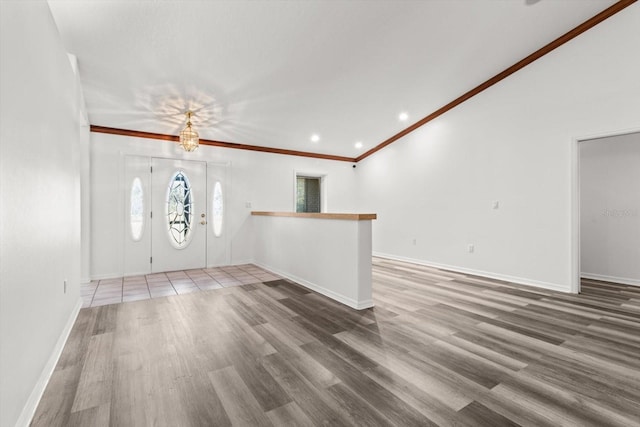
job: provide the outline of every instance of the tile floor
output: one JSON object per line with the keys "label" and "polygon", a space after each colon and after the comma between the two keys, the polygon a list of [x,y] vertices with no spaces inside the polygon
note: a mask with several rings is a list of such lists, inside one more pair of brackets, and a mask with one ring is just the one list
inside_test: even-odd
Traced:
{"label": "tile floor", "polygon": [[178,271],[95,281],[81,286],[81,294],[83,301],[83,308],[162,297],[214,289],[275,280],[282,277],[251,264],[213,268]]}

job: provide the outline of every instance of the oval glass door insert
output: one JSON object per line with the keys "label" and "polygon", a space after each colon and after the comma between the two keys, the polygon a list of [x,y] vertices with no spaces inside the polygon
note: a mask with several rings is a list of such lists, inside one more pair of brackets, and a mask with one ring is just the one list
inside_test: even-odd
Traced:
{"label": "oval glass door insert", "polygon": [[191,239],[194,207],[193,198],[189,180],[184,171],[180,170],[173,174],[168,184],[167,195],[166,212],[169,242],[177,249],[181,249],[187,246]]}

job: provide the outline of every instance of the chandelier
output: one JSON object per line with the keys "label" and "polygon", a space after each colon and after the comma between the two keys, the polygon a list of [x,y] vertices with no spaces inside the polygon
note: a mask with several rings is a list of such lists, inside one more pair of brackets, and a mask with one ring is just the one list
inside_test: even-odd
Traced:
{"label": "chandelier", "polygon": [[180,133],[180,144],[185,151],[191,152],[197,149],[199,145],[199,135],[192,127],[191,118],[192,114],[191,110],[186,112],[187,120],[186,126]]}

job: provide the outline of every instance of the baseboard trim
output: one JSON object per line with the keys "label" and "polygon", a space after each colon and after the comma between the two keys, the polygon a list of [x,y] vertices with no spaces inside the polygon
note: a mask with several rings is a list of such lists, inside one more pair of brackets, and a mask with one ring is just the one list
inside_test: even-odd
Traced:
{"label": "baseboard trim", "polygon": [[15,427],[27,427],[31,422],[41,398],[57,364],[68,338],[82,306],[82,299],[79,298],[70,315],[65,326],[60,335],[45,366],[42,371],[30,395],[21,412],[20,416],[16,422]]}
{"label": "baseboard trim", "polygon": [[226,263],[222,264],[208,264],[206,268],[209,269],[215,268],[226,267],[232,265],[229,263]]}
{"label": "baseboard trim", "polygon": [[261,263],[254,261],[253,264],[262,268],[270,271],[295,282],[309,289],[357,310],[360,310],[370,308],[374,306],[372,299],[362,301],[358,301],[335,292],[291,274]]}
{"label": "baseboard trim", "polygon": [[589,273],[581,272],[581,278],[611,282],[616,283],[633,286],[640,286],[640,280],[635,279],[604,275]]}
{"label": "baseboard trim", "polygon": [[490,272],[445,264],[424,260],[411,258],[389,254],[374,251],[372,256],[394,260],[407,262],[467,274],[475,275],[493,279],[507,281],[516,284],[541,288],[566,293],[572,293],[569,286],[564,286],[553,283],[528,279],[515,276],[506,275]]}
{"label": "baseboard trim", "polygon": [[106,274],[92,275],[91,278],[92,281],[99,280],[104,280],[116,278],[120,278],[124,277],[122,273],[113,273],[111,274]]}

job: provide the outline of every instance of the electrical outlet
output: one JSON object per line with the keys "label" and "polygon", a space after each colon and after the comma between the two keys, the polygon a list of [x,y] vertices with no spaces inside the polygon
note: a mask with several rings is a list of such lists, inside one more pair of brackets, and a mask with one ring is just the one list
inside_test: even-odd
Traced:
{"label": "electrical outlet", "polygon": [[468,253],[473,253],[475,248],[473,244],[468,244],[467,247]]}
{"label": "electrical outlet", "polygon": [[247,208],[251,208],[252,207],[252,203],[248,201],[245,203],[245,207]]}

